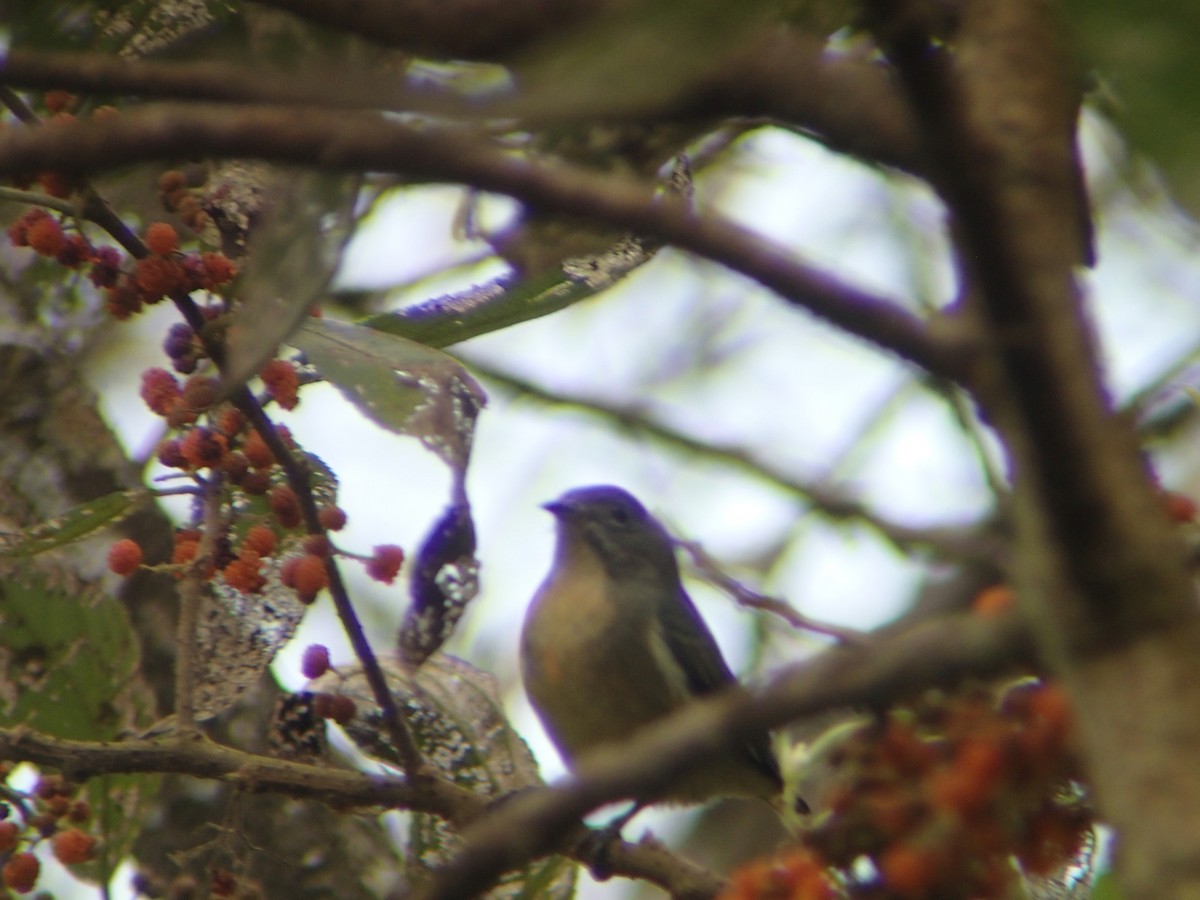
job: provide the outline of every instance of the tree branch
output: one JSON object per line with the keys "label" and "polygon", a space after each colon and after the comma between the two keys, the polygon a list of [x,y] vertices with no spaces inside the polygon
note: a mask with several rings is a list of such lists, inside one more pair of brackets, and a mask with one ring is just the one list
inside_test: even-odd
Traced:
{"label": "tree branch", "polygon": [[564,829],[605,802],[649,794],[668,774],[715,752],[732,739],[827,710],[854,707],[881,708],[932,686],[950,685],[967,676],[993,676],[1031,659],[1032,644],[1025,627],[1015,616],[989,623],[968,615],[927,622],[901,634],[862,646],[842,645],[783,671],[758,693],[732,692],[694,704],[642,731],[628,741],[601,749],[581,760],[576,775],[550,788],[519,794],[464,832],[465,849],[436,876],[430,887],[417,893],[418,900],[437,900],[473,896],[488,889],[503,872],[556,849]]}
{"label": "tree branch", "polygon": [[698,216],[675,204],[648,201],[649,189],[637,183],[560,165],[533,165],[514,158],[496,146],[459,132],[419,130],[373,116],[253,107],[147,107],[116,120],[9,130],[0,139],[0,174],[17,175],[53,170],[77,174],[149,160],[201,153],[255,157],[333,169],[405,172],[409,177],[458,182],[511,195],[542,211],[575,215],[661,239],[742,272],[796,305],[941,377],[962,381],[969,378],[968,342],[952,333],[948,322],[933,327],[889,300],[840,282],[831,275],[796,262],[794,255],[737,225],[713,215]]}

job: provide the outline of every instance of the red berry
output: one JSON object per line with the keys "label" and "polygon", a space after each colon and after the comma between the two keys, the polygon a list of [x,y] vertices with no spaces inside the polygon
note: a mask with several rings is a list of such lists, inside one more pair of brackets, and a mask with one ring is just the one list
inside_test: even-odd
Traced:
{"label": "red berry", "polygon": [[272,466],[275,462],[274,456],[258,431],[251,431],[246,437],[243,444],[243,450],[251,465],[259,469],[264,469]]}
{"label": "red berry", "polygon": [[82,264],[91,260],[93,255],[91,246],[85,238],[80,235],[76,234],[66,237],[63,245],[55,255],[55,260],[61,265],[67,268],[74,269],[79,268]]}
{"label": "red berry", "polygon": [[182,395],[182,391],[174,376],[164,369],[155,367],[146,370],[142,373],[140,395],[150,409],[159,415],[164,416],[176,406]]}
{"label": "red berry", "polygon": [[111,571],[120,576],[128,576],[138,569],[142,562],[143,556],[142,548],[134,541],[130,539],[123,539],[116,542],[110,549],[108,555],[108,566]]}
{"label": "red berry", "polygon": [[182,289],[184,283],[183,270],[176,260],[158,256],[148,256],[137,262],[134,279],[144,301],[150,303],[159,301],[166,295]]}
{"label": "red berry", "polygon": [[36,883],[40,870],[40,864],[36,856],[28,852],[21,852],[13,855],[4,866],[2,871],[4,886],[18,893],[25,893],[31,890]]}
{"label": "red berry", "polygon": [[393,584],[404,560],[404,551],[397,545],[379,545],[374,548],[372,558],[366,562],[366,573],[372,578],[387,584]]}
{"label": "red berry", "polygon": [[269,526],[263,525],[254,525],[248,529],[243,540],[243,546],[251,549],[261,556],[270,556],[274,553],[277,543],[276,533]]}
{"label": "red berry", "polygon": [[89,278],[96,287],[101,288],[113,287],[117,282],[120,274],[121,254],[115,247],[104,246],[97,249],[94,254],[91,268],[88,274]]}
{"label": "red berry", "polygon": [[1198,510],[1196,501],[1184,494],[1172,491],[1162,491],[1162,497],[1169,516],[1172,520],[1178,523],[1184,523],[1194,521]]}
{"label": "red berry", "polygon": [[332,547],[328,538],[322,534],[309,534],[304,539],[302,543],[302,547],[305,553],[310,554],[324,558],[328,557],[332,551]]}
{"label": "red berry", "polygon": [[295,528],[301,523],[302,517],[299,501],[295,493],[289,485],[277,485],[270,493],[269,502],[272,512],[281,525],[286,529]]}
{"label": "red berry", "polygon": [[310,680],[320,677],[330,668],[330,657],[328,649],[324,645],[312,644],[307,647],[303,654],[301,664],[301,673]]}
{"label": "red berry", "polygon": [[166,170],[159,177],[157,183],[157,189],[160,194],[164,195],[168,195],[180,189],[186,188],[186,178],[182,172],[177,170]]}
{"label": "red berry", "polygon": [[224,436],[206,427],[198,427],[190,430],[181,443],[180,452],[187,461],[196,468],[204,468],[214,466],[220,463],[227,451],[227,442]]}
{"label": "red berry", "polygon": [[129,278],[122,278],[117,284],[109,288],[106,297],[106,309],[117,321],[125,321],[140,312],[143,306],[143,301],[136,287]]}
{"label": "red berry", "polygon": [[46,92],[43,99],[47,111],[52,114],[56,114],[64,111],[74,99],[70,93],[64,90],[58,89],[53,89]]}
{"label": "red berry", "polygon": [[155,222],[147,228],[144,240],[151,252],[161,256],[167,256],[177,250],[179,245],[178,236],[173,226],[164,222]]}
{"label": "red berry", "polygon": [[324,560],[320,557],[309,554],[298,558],[291,572],[292,585],[301,599],[312,598],[328,585],[328,574]]}
{"label": "red berry", "polygon": [[184,405],[191,410],[200,411],[207,409],[216,401],[220,384],[217,379],[211,376],[193,375],[184,384],[182,390],[182,400]]}
{"label": "red berry", "polygon": [[251,559],[240,557],[227,564],[222,573],[227,584],[234,589],[243,593],[250,594],[259,592],[265,585],[265,579],[261,573],[261,561],[256,558]]}
{"label": "red berry", "polygon": [[298,403],[298,377],[294,366],[285,360],[273,359],[264,366],[260,373],[260,377],[263,381],[269,395],[284,409],[293,409]]}
{"label": "red berry", "polygon": [[334,506],[324,506],[319,511],[318,517],[321,524],[325,529],[332,531],[339,531],[346,525],[347,519],[347,514],[341,508]]}
{"label": "red berry", "polygon": [[210,252],[202,254],[201,258],[207,274],[207,281],[203,286],[207,289],[219,286],[231,280],[237,273],[236,267],[224,254]]}
{"label": "red berry", "polygon": [[192,538],[187,538],[179,539],[178,536],[174,546],[171,560],[173,564],[180,565],[191,562],[197,556],[199,548],[199,540]]}
{"label": "red berry", "polygon": [[56,256],[66,243],[66,237],[59,222],[50,216],[39,220],[29,227],[26,237],[29,248],[44,256]]}
{"label": "red berry", "polygon": [[52,840],[52,849],[56,858],[65,865],[70,865],[84,862],[91,859],[94,852],[96,841],[95,837],[77,829],[71,829],[57,833]]}
{"label": "red berry", "polygon": [[16,823],[12,821],[0,821],[0,854],[5,853],[13,848],[16,844],[19,831]]}

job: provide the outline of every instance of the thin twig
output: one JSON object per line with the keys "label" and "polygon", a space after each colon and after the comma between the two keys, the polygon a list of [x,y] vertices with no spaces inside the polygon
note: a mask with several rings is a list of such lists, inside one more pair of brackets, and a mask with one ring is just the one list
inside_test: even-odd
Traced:
{"label": "thin twig", "polygon": [[771,597],[754,590],[731,576],[711,557],[699,542],[675,538],[675,544],[686,552],[702,578],[728,593],[740,605],[769,612],[783,619],[794,627],[825,635],[847,643],[862,644],[870,642],[871,636],[864,632],[818,621],[801,613],[784,600]]}

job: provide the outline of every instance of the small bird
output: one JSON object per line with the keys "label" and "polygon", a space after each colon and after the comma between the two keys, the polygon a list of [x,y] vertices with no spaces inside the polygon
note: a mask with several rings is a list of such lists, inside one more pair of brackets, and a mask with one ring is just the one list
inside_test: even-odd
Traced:
{"label": "small bird", "polygon": [[[672,541],[666,530],[631,494],[615,486],[576,488],[544,506],[557,518],[557,544],[552,568],[530,604],[522,631],[522,670],[526,691],[553,742],[570,765],[598,745],[622,740],[696,698],[712,694],[737,683],[715,641],[682,585]],[[783,782],[766,730],[689,769],[676,774],[648,801],[694,803],[718,796],[747,795],[777,802]]]}

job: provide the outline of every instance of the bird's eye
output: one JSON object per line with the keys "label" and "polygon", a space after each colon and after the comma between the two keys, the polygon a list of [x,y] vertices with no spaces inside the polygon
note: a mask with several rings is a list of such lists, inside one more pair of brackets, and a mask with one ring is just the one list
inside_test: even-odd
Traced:
{"label": "bird's eye", "polygon": [[632,516],[630,510],[622,506],[615,506],[611,508],[611,518],[614,523],[621,526],[628,525],[632,520]]}

